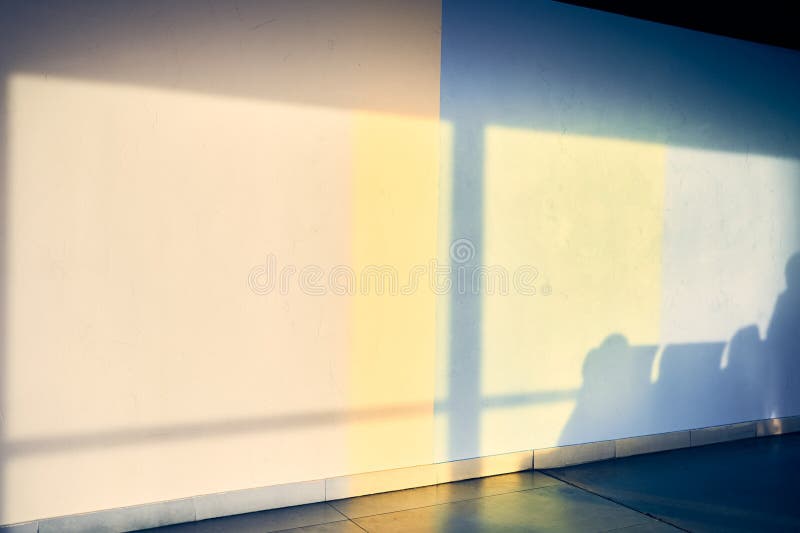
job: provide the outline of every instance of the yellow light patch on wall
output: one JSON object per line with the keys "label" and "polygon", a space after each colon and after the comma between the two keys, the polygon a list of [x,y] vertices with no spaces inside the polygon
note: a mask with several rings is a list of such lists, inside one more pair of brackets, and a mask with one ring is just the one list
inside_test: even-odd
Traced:
{"label": "yellow light patch on wall", "polygon": [[373,281],[367,284],[358,282],[359,294],[355,297],[349,393],[352,408],[401,412],[367,423],[355,419],[351,428],[348,448],[351,459],[350,471],[365,471],[386,468],[387,463],[396,466],[430,463],[432,459],[436,297],[430,288],[427,275],[421,276],[415,289],[411,290],[409,275],[415,267],[427,266],[437,251],[437,186],[439,166],[439,141],[438,120],[413,118],[377,113],[359,113],[355,120],[354,147],[354,269],[359,278],[371,265],[396,276],[397,293],[393,294],[387,284],[382,295]]}
{"label": "yellow light patch on wall", "polygon": [[[582,363],[588,352],[610,334],[621,333],[633,343],[657,342],[661,296],[661,254],[665,147],[654,144],[495,127],[486,130],[485,160],[483,264],[504,266],[511,274],[523,264],[537,268],[536,295],[518,294],[512,283],[509,295],[485,295],[483,299],[482,366],[482,394],[492,396],[537,393],[526,406],[482,412],[482,453],[555,445],[573,405],[557,393],[580,388]],[[520,433],[519,427],[531,428]]]}

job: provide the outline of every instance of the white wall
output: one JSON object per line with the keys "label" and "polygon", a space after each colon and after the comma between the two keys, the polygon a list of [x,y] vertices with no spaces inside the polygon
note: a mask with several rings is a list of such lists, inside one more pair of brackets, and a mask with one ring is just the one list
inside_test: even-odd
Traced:
{"label": "white wall", "polygon": [[[0,524],[217,492],[798,413],[800,401],[786,376],[795,376],[796,290],[786,290],[783,268],[800,246],[798,231],[800,58],[797,53],[653,24],[552,2],[353,1],[5,3],[0,21],[0,172],[3,178],[3,337],[0,389],[2,484]],[[455,290],[432,286],[431,261],[454,269],[445,282],[483,266],[536,269],[534,294]],[[359,275],[378,267],[397,273],[400,291],[382,293]],[[267,286],[273,257],[276,269],[296,268],[286,291]],[[355,294],[337,295],[328,274],[356,274]],[[407,283],[412,271],[421,276],[415,289]]]}
{"label": "white wall", "polygon": [[437,204],[440,5],[436,2],[285,2],[112,2],[97,4],[5,3],[0,31],[1,112],[5,219],[4,302],[2,523],[432,462],[434,298],[422,292],[404,299],[304,294],[295,273],[288,293],[256,294],[247,282],[272,253],[281,267],[387,264],[423,263],[435,254]]}

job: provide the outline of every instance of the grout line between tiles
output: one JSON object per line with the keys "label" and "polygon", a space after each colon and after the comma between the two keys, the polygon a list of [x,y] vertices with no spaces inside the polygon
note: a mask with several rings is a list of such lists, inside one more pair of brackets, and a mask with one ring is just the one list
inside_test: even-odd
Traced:
{"label": "grout line between tiles", "polygon": [[556,474],[546,473],[545,474],[566,484],[577,489],[596,496],[615,504],[635,512],[641,515],[655,520],[685,532],[690,533],[691,532],[657,516],[639,510],[626,504],[617,501],[612,498],[575,484],[565,479],[559,478]]}
{"label": "grout line between tiles", "polygon": [[[337,508],[328,502],[321,502],[323,503],[334,510],[346,520],[350,520],[350,518]],[[330,522],[328,523],[332,523],[334,522]]]}
{"label": "grout line between tiles", "polygon": [[357,526],[358,528],[367,533],[369,533],[368,530],[358,523],[353,519],[347,519],[351,522]]}
{"label": "grout line between tiles", "polygon": [[[511,490],[488,495],[459,499],[426,505],[391,511],[360,516],[351,518],[347,517],[349,520],[353,521],[364,518],[368,518],[401,512],[410,511],[459,503],[487,498],[537,490],[554,486],[555,484],[540,486],[523,489]],[[560,482],[562,481],[552,476],[548,476]],[[437,484],[440,485],[446,485],[449,483]],[[372,495],[366,495],[360,497],[367,497]],[[536,472],[544,474],[540,470]],[[413,489],[401,489],[404,490],[415,490]],[[465,482],[470,480],[461,480]],[[459,482],[450,482],[454,484]],[[400,492],[398,491],[389,491],[392,492]],[[379,493],[382,494],[389,494],[387,493]]]}

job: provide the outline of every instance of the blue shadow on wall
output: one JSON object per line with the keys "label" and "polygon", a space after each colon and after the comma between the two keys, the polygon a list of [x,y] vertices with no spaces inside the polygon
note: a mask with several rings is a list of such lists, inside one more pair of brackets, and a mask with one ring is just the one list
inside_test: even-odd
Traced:
{"label": "blue shadow on wall", "polygon": [[[616,334],[608,337],[586,356],[583,367],[583,385],[579,393],[576,407],[561,436],[561,444],[583,443],[589,434],[597,441],[635,435],[657,433],[790,415],[800,414],[800,389],[797,385],[800,374],[800,252],[789,260],[786,269],[786,290],[778,297],[765,339],[761,338],[756,325],[742,327],[728,343],[696,343],[667,345],[664,349],[657,381],[651,381],[651,369],[658,346],[631,346],[623,335]],[[669,416],[675,412],[683,414],[680,418]]]}
{"label": "blue shadow on wall", "polygon": [[[491,3],[477,0],[443,0],[442,31],[441,115],[454,129],[451,240],[471,238],[480,251],[484,238],[484,130],[491,125],[576,135],[626,139],[675,146],[798,159],[800,152],[796,141],[800,134],[800,56],[796,52],[710,35],[547,1],[504,0]],[[785,323],[800,325],[790,303],[778,304],[766,341],[761,340],[756,326],[742,328],[731,340],[693,344],[659,346],[631,346],[622,335],[611,335],[586,356],[577,406],[559,441],[566,444],[735,422],[800,411],[790,380],[778,374],[797,376],[795,356]],[[480,295],[451,295],[447,385],[448,401],[436,411],[451,420],[446,461],[480,456],[481,417],[482,333],[483,314]],[[659,380],[651,384],[651,368],[657,355],[661,360]],[[622,413],[614,423],[608,420],[609,404]],[[770,398],[766,398],[758,379],[767,380]]]}

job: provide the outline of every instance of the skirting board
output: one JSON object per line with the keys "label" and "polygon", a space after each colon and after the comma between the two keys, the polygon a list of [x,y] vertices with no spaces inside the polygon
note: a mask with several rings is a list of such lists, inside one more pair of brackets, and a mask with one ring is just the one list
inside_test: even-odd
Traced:
{"label": "skirting board", "polygon": [[45,519],[0,527],[0,533],[38,533],[87,531],[117,533],[245,513],[335,500],[364,495],[418,487],[527,470],[553,468],[635,455],[750,438],[778,435],[800,431],[800,416],[746,422],[659,434],[519,452],[324,479],[197,496],[182,499]]}

